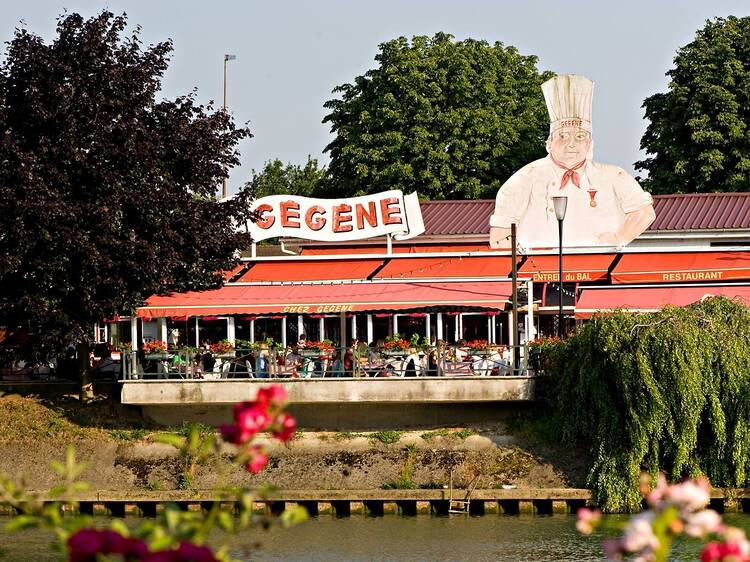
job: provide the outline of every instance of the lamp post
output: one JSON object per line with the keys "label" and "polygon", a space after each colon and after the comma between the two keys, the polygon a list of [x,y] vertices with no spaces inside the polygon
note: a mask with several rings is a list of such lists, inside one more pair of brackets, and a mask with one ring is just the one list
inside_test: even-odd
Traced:
{"label": "lamp post", "polygon": [[[225,113],[227,110],[227,72],[228,62],[237,58],[236,55],[228,54],[224,54],[223,79],[223,109]],[[225,199],[227,196],[227,180],[225,176],[222,181],[222,199]]]}
{"label": "lamp post", "polygon": [[558,302],[559,306],[558,315],[558,337],[563,338],[563,223],[565,218],[568,200],[567,196],[553,196],[553,203],[556,217],[558,221],[559,243],[559,289]]}

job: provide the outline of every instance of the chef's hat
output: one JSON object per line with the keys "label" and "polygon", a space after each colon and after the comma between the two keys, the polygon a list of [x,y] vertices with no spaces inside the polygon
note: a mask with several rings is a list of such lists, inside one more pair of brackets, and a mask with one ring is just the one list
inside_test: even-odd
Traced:
{"label": "chef's hat", "polygon": [[592,108],[593,82],[584,76],[574,75],[559,75],[541,84],[550,119],[550,133],[559,128],[567,126],[580,127],[591,132],[592,128],[591,122]]}

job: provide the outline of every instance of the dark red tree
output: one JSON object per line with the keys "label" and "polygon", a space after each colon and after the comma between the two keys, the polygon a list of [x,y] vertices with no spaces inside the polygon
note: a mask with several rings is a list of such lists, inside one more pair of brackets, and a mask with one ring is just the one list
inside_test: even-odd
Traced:
{"label": "dark red tree", "polygon": [[196,103],[193,93],[173,100],[156,100],[173,45],[168,41],[142,48],[139,28],[127,33],[127,18],[106,11],[87,20],[75,13],[59,17],[56,38],[49,44],[25,28],[17,29],[0,70],[0,321],[12,332],[22,329],[30,334],[24,343],[8,337],[0,350],[31,359],[52,354],[71,342],[84,344],[94,322],[132,311],[151,294],[219,286],[222,272],[236,264],[238,250],[249,245],[249,237],[234,226],[248,218],[249,189],[228,201],[216,201],[217,188],[228,169],[238,164],[237,142],[252,136],[246,127],[236,127],[227,113]]}

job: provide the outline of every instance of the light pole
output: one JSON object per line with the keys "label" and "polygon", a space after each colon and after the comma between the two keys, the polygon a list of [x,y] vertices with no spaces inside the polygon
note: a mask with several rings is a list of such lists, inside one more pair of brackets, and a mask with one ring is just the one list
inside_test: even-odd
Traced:
{"label": "light pole", "polygon": [[559,243],[559,289],[558,302],[559,306],[558,315],[558,337],[563,338],[563,223],[565,218],[568,200],[567,196],[553,196],[553,203],[556,217],[558,221]]}
{"label": "light pole", "polygon": [[[227,110],[227,72],[228,62],[236,59],[236,55],[228,54],[224,54],[223,79],[223,111],[226,112]],[[222,181],[222,199],[225,199],[227,196],[227,180],[225,176]]]}

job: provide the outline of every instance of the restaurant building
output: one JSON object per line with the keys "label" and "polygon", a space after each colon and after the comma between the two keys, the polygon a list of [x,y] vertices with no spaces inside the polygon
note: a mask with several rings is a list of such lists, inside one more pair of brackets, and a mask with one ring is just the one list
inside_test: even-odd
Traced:
{"label": "restaurant building", "polygon": [[[328,242],[282,239],[282,245],[262,246],[226,276],[225,286],[214,290],[151,297],[134,318],[120,318],[99,328],[98,338],[114,342],[155,339],[173,340],[193,346],[222,339],[254,341],[269,338],[286,345],[296,342],[302,333],[310,340],[340,340],[343,327],[347,338],[376,343],[394,333],[422,335],[433,342],[483,339],[500,344],[520,343],[538,334],[555,334],[559,294],[558,251],[518,252],[519,308],[515,319],[511,303],[513,261],[509,252],[491,251],[488,245],[489,220],[495,200],[429,201],[420,203],[425,232],[402,242],[383,237],[347,242]],[[654,196],[655,222],[624,250],[575,248],[564,252],[562,293],[566,322],[582,321],[597,312],[615,309],[654,311],[667,304],[685,305],[709,295],[722,295],[750,302],[750,192]]]}

